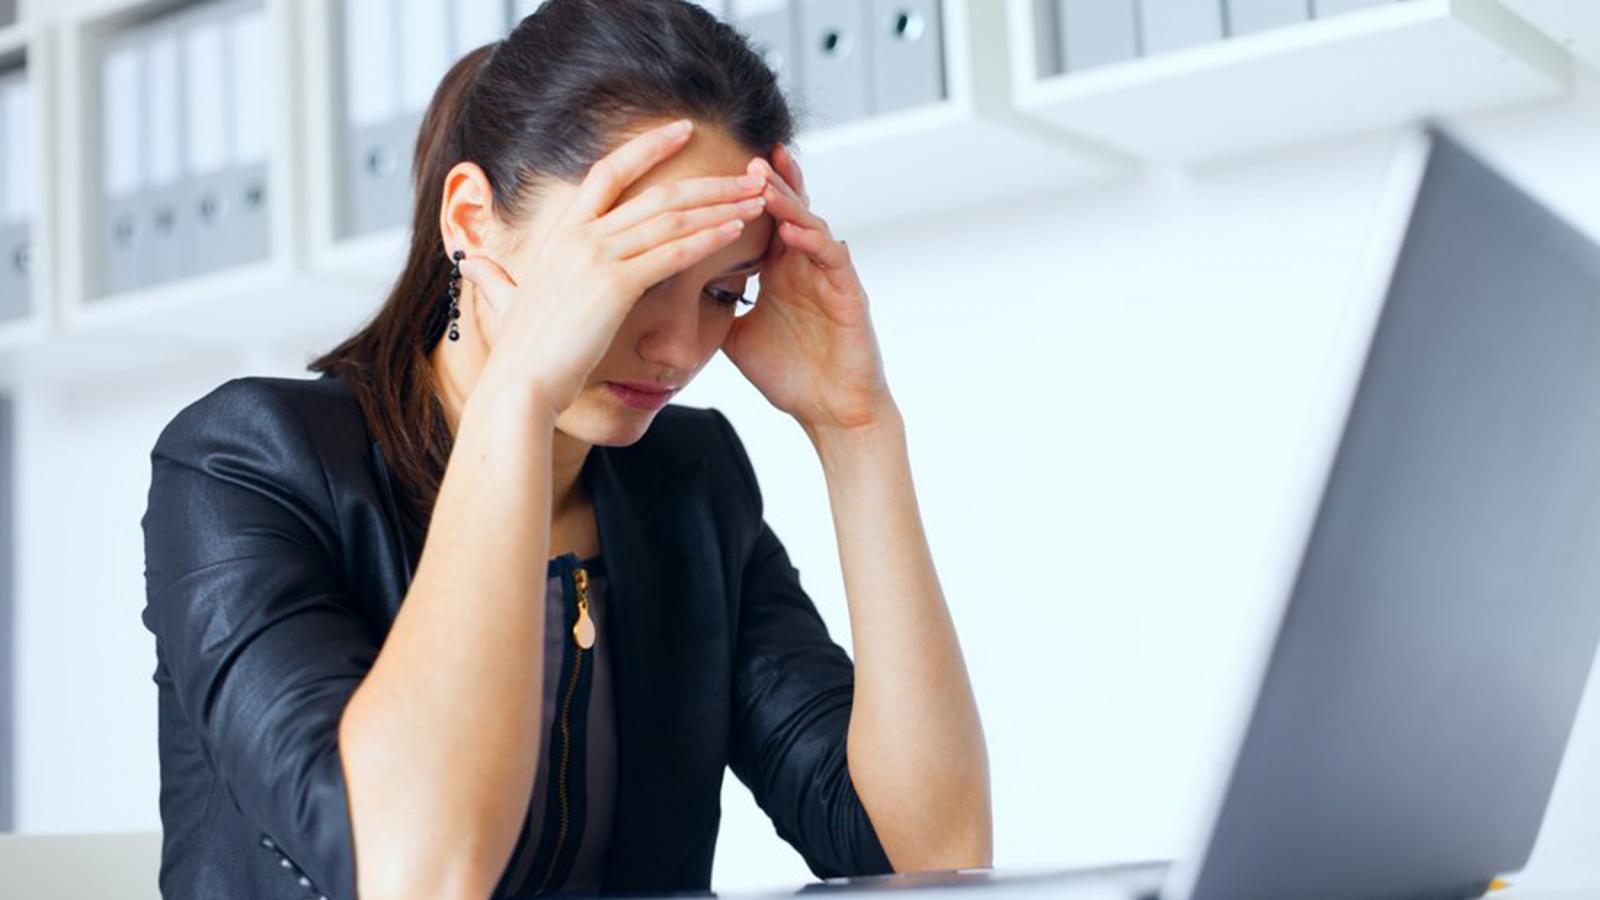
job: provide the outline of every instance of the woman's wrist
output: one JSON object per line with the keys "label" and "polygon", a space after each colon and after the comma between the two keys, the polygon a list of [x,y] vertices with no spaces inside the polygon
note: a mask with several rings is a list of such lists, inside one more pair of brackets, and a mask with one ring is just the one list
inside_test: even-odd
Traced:
{"label": "woman's wrist", "polygon": [[537,385],[524,381],[515,381],[500,377],[486,366],[463,408],[463,420],[469,415],[489,418],[496,423],[495,430],[508,427],[526,432],[537,431],[553,433],[558,412]]}

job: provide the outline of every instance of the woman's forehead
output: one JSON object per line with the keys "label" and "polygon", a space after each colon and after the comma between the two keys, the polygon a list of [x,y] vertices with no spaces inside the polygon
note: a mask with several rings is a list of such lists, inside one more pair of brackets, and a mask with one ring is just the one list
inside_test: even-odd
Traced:
{"label": "woman's forehead", "polygon": [[754,154],[720,128],[697,122],[694,132],[684,146],[671,156],[652,167],[626,189],[620,199],[624,200],[654,185],[707,176],[736,176],[744,174]]}

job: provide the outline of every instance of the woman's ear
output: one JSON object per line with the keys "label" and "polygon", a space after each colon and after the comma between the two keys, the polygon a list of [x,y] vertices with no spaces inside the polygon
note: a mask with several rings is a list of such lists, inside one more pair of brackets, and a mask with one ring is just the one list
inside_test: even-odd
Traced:
{"label": "woman's ear", "polygon": [[497,222],[492,188],[486,175],[476,163],[460,162],[450,169],[444,180],[440,219],[440,227],[444,243],[443,252],[447,255],[457,249],[470,253],[487,249],[494,240]]}

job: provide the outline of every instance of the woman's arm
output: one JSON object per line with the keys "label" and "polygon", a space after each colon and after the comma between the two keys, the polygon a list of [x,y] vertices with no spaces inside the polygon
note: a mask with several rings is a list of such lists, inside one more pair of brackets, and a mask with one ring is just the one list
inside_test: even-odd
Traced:
{"label": "woman's arm", "polygon": [[496,391],[481,383],[466,403],[415,576],[376,662],[348,703],[340,724],[340,752],[345,764],[361,898],[483,898],[493,891],[515,846],[530,800],[540,744],[544,632],[543,588],[551,519],[553,418],[547,404],[518,392]]}
{"label": "woman's arm", "polygon": [[793,416],[813,442],[825,471],[849,606],[857,676],[848,735],[848,769],[857,792],[896,871],[991,865],[992,831],[987,754],[973,694],[923,532],[912,483],[903,421],[889,391],[865,292],[846,244],[833,236],[827,222],[810,210],[800,167],[786,146],[773,147],[773,163],[753,160],[751,170],[767,177],[767,210],[779,223],[761,271],[761,292],[751,313],[736,319],[723,345],[724,352],[774,406]]}
{"label": "woman's arm", "polygon": [[896,872],[992,865],[992,817],[986,745],[972,689],[922,526],[911,475],[904,422],[891,400],[871,423],[847,428],[805,427],[819,455],[826,480],[847,595],[856,678],[848,742],[849,774]]}

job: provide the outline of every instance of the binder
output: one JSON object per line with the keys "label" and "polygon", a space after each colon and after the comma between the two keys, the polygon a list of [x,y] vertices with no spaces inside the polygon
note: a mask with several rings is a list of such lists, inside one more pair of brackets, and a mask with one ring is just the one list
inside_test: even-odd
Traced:
{"label": "binder", "polygon": [[345,61],[343,92],[345,119],[340,233],[345,237],[365,234],[405,223],[410,209],[409,163],[415,131],[408,135],[400,113],[398,45],[394,0],[343,0],[339,24]]}
{"label": "binder", "polygon": [[760,54],[777,79],[780,90],[786,97],[796,97],[799,90],[799,58],[798,33],[789,0],[730,0],[729,9],[730,23],[745,36],[753,49]]}
{"label": "binder", "polygon": [[193,192],[193,208],[196,218],[193,271],[198,274],[219,270],[231,264],[233,252],[229,245],[235,213],[233,198],[235,189],[231,164],[227,37],[222,12],[215,3],[194,6],[174,15],[173,22],[179,28],[182,48],[185,154]]}
{"label": "binder", "polygon": [[1132,59],[1139,55],[1139,26],[1135,0],[1057,0],[1057,24],[1063,71],[1075,71]]}
{"label": "binder", "polygon": [[450,6],[452,15],[451,30],[453,56],[458,58],[483,45],[501,39],[507,33],[509,25],[509,8],[505,0],[455,0]]}
{"label": "binder", "polygon": [[924,104],[944,98],[945,92],[941,6],[939,0],[870,0],[868,6],[870,27],[867,53],[871,68],[871,86],[870,107],[874,113],[883,113]]}
{"label": "binder", "polygon": [[100,136],[101,190],[104,214],[99,229],[99,266],[95,274],[97,296],[121,293],[149,285],[152,271],[143,179],[144,67],[137,34],[125,33],[107,37],[100,58]]}
{"label": "binder", "polygon": [[870,97],[866,5],[857,0],[799,0],[799,61],[802,104],[814,113],[814,120],[805,127],[826,127],[846,123],[866,116],[870,110]]}
{"label": "binder", "polygon": [[1308,20],[1310,16],[1310,0],[1228,0],[1228,31],[1230,35],[1242,35],[1275,28]]}
{"label": "binder", "polygon": [[273,117],[276,111],[275,80],[273,76],[273,37],[265,9],[258,0],[231,5],[226,11],[229,105],[229,132],[230,162],[226,179],[228,195],[234,214],[229,223],[227,265],[243,265],[268,259],[270,252],[270,229],[272,202],[270,158]]}
{"label": "binder", "polygon": [[425,110],[451,62],[448,39],[450,24],[446,0],[395,0],[399,59],[404,62],[398,69],[400,76],[400,104],[402,111],[420,113]]}
{"label": "binder", "polygon": [[1224,37],[1222,0],[1140,0],[1141,49],[1144,55],[1162,53],[1219,40]]}
{"label": "binder", "polygon": [[1395,2],[1399,0],[1313,0],[1315,17],[1323,17],[1345,13]]}
{"label": "binder", "polygon": [[0,79],[0,241],[0,320],[8,320],[25,315],[30,307],[31,229],[37,206],[35,107],[25,71],[18,69]]}
{"label": "binder", "polygon": [[140,47],[145,73],[142,99],[145,107],[142,156],[149,200],[142,226],[150,238],[151,283],[161,283],[186,276],[195,272],[196,199],[183,162],[182,69],[180,34],[170,21],[158,20],[131,30]]}

